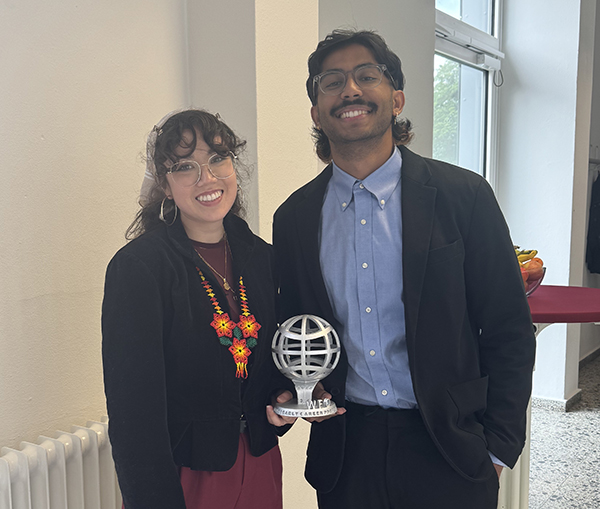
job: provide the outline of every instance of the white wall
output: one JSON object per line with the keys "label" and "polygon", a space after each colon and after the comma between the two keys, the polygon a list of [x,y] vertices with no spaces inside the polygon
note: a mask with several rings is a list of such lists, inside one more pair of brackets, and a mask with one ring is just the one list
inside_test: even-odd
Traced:
{"label": "white wall", "polygon": [[[590,142],[590,158],[596,159],[600,159],[600,34],[596,28],[594,44],[592,104],[591,113]],[[584,359],[591,354],[597,354],[600,344],[600,327],[592,324],[584,324],[581,329],[580,359]],[[585,266],[583,273],[583,286],[600,288],[600,274],[591,274]],[[592,184],[599,174],[600,166],[594,165],[588,175],[588,192],[584,203],[589,204]],[[595,26],[600,28],[600,9],[596,7]],[[587,233],[587,219],[585,225],[585,230]]]}
{"label": "white wall", "polygon": [[[583,284],[583,262],[585,245],[584,224],[587,207],[587,166],[591,100],[591,60],[593,53],[595,2],[591,0],[532,0],[527,2],[505,0],[503,44],[506,57],[502,68],[505,82],[500,91],[499,169],[497,193],[510,227],[514,242],[523,248],[538,249],[548,269],[545,284],[578,285]],[[540,334],[534,383],[534,396],[561,401],[566,401],[577,393],[580,326],[553,325]]]}

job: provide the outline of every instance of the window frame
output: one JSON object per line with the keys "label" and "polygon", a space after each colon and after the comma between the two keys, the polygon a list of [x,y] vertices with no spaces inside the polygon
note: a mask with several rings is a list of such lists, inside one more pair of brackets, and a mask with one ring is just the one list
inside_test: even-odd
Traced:
{"label": "window frame", "polygon": [[484,164],[483,173],[493,189],[497,189],[498,147],[498,88],[494,83],[494,78],[501,78],[501,67],[502,61],[505,56],[501,50],[502,18],[503,0],[494,0],[492,16],[492,35],[478,29],[450,15],[436,9],[435,38],[435,53],[486,72],[487,73],[485,142],[484,151]]}

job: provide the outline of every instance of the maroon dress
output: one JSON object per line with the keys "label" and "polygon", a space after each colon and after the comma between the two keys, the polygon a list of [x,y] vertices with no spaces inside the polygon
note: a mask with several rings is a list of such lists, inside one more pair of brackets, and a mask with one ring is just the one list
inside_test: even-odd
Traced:
{"label": "maroon dress", "polygon": [[[282,509],[282,462],[279,447],[275,447],[259,457],[251,456],[247,432],[240,432],[237,460],[231,469],[224,472],[197,471],[186,467],[180,467],[180,477],[187,509]],[[227,297],[231,320],[239,321],[240,307],[233,288],[226,290],[222,276],[229,282],[234,282],[231,253],[224,239],[215,245],[191,241],[200,256],[209,264]],[[251,377],[252,355],[248,363],[248,376]]]}

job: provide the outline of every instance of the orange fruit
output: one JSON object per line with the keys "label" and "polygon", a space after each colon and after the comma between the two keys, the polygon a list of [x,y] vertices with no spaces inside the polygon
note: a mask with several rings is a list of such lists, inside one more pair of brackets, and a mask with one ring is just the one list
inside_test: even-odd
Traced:
{"label": "orange fruit", "polygon": [[543,261],[539,258],[534,258],[528,262],[524,266],[529,274],[528,281],[536,281],[540,279],[544,274],[543,267]]}

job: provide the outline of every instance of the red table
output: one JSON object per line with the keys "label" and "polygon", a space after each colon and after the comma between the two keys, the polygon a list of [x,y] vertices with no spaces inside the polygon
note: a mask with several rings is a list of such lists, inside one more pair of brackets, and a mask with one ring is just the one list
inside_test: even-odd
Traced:
{"label": "red table", "polygon": [[561,323],[579,323],[600,322],[600,289],[592,288],[564,286],[541,285],[535,292],[528,297],[533,322],[542,324]]}
{"label": "red table", "polygon": [[[542,285],[528,298],[532,319],[536,327],[536,338],[545,327],[555,323],[581,323],[600,322],[600,289],[581,287]],[[530,445],[531,405],[529,405],[527,412],[527,437],[524,449],[519,460],[512,471],[505,469],[501,477],[498,507],[509,509],[528,509]]]}

